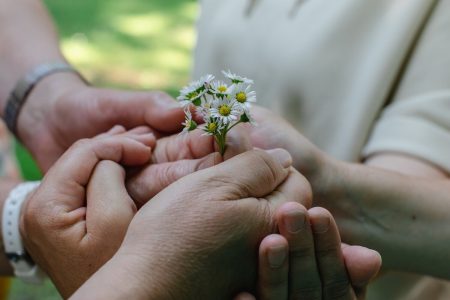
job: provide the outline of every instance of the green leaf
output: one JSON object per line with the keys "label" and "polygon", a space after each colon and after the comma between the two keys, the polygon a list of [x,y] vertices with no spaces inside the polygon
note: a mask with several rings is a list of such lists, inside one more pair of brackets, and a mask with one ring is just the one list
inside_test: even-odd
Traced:
{"label": "green leaf", "polygon": [[240,118],[240,121],[244,123],[250,122],[250,120],[246,114],[245,112]]}
{"label": "green leaf", "polygon": [[201,104],[201,98],[198,98],[196,99],[191,102],[196,106],[200,106]]}

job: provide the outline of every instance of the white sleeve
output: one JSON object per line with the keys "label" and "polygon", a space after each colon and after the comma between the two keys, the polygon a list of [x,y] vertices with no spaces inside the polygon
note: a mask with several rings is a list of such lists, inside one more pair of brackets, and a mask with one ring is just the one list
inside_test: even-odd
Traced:
{"label": "white sleeve", "polygon": [[385,109],[375,124],[362,154],[364,158],[380,152],[399,152],[414,156],[427,161],[445,170],[450,173],[450,0],[444,0],[438,2],[408,60],[404,72],[401,77],[391,102]]}

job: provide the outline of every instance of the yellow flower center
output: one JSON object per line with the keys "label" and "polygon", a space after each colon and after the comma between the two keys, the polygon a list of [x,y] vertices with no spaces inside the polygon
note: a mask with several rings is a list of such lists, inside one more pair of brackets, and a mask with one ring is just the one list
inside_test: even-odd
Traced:
{"label": "yellow flower center", "polygon": [[231,108],[228,105],[224,104],[219,107],[219,111],[220,115],[225,116],[229,116],[231,112]]}
{"label": "yellow flower center", "polygon": [[216,123],[209,123],[207,126],[207,130],[210,132],[215,132],[217,128],[217,127]]}
{"label": "yellow flower center", "polygon": [[220,86],[216,89],[221,93],[225,93],[227,91],[227,87],[223,85]]}
{"label": "yellow flower center", "polygon": [[192,121],[187,119],[185,121],[185,126],[186,128],[190,128],[192,123]]}
{"label": "yellow flower center", "polygon": [[242,103],[246,102],[247,98],[247,96],[245,92],[242,91],[236,94],[236,100],[241,103]]}

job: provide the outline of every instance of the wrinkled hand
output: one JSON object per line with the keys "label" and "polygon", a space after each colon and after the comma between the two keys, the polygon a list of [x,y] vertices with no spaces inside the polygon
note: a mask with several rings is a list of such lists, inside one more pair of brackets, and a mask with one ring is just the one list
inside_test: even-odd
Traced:
{"label": "wrinkled hand", "polygon": [[19,116],[18,123],[18,132],[21,139],[37,161],[40,168],[45,171],[76,141],[83,138],[89,138],[106,131],[115,125],[122,125],[128,129],[143,125],[150,127],[157,134],[169,134],[177,132],[181,129],[181,123],[184,119],[184,113],[172,98],[161,92],[136,92],[97,88],[88,86],[75,75],[66,73],[59,73],[47,77],[37,85],[30,95]]}
{"label": "wrinkled hand", "polygon": [[321,167],[324,163],[325,155],[314,145],[285,120],[271,111],[265,108],[257,106],[252,106],[252,113],[258,125],[254,126],[247,124],[239,128],[249,135],[253,146],[263,149],[267,149],[282,148],[287,150],[293,157],[293,166],[310,180],[320,175],[316,174],[321,171]]}
{"label": "wrinkled hand", "polygon": [[153,134],[142,133],[140,129],[124,133],[124,129],[118,126],[107,133],[93,138],[78,141],[67,151],[47,173],[38,189],[29,196],[22,211],[20,227],[25,247],[33,259],[50,277],[64,298],[71,294],[101,266],[112,257],[122,242],[129,224],[137,209],[125,187],[125,171],[118,163],[128,166],[137,166],[147,163],[151,155],[151,147],[156,143]]}
{"label": "wrinkled hand", "polygon": [[218,149],[213,137],[204,135],[202,131],[197,130],[186,134],[169,136],[159,139],[156,146],[153,150],[152,159],[150,164],[144,167],[140,167],[130,171],[127,177],[127,188],[138,206],[140,207],[166,187],[177,180],[196,171],[216,165],[236,155],[252,149],[249,137],[244,132],[238,131],[230,132],[228,136],[227,145],[227,149],[223,158],[217,151]]}
{"label": "wrinkled hand", "polygon": [[[95,298],[108,298],[112,296],[110,288],[117,284],[115,280],[111,281],[109,274],[118,270],[115,274],[116,280],[120,280],[121,276],[129,276],[127,284],[134,289],[127,294],[124,288],[119,291],[125,293],[118,295],[116,290],[113,298],[132,296],[136,299],[230,299],[236,292],[253,288],[256,280],[256,255],[260,240],[276,230],[275,213],[280,205],[288,201],[296,201],[310,206],[311,191],[305,179],[296,171],[290,167],[291,159],[286,151],[278,149],[268,153],[259,150],[246,152],[215,166],[184,177],[162,191],[142,207],[131,222],[123,244],[113,259],[109,262],[83,286],[75,296],[80,299],[88,295]],[[104,285],[107,287],[92,294],[86,293]]]}
{"label": "wrinkled hand", "polygon": [[[284,203],[277,212],[277,218],[280,234],[269,235],[262,241],[259,251],[259,266],[258,299],[265,300],[300,299],[340,299],[357,300],[364,299],[366,288],[369,282],[379,271],[381,264],[381,257],[377,252],[363,247],[341,244],[338,229],[330,213],[322,208],[316,207],[309,210],[297,203]],[[256,299],[250,294],[244,293],[237,296],[234,300],[247,300]]]}

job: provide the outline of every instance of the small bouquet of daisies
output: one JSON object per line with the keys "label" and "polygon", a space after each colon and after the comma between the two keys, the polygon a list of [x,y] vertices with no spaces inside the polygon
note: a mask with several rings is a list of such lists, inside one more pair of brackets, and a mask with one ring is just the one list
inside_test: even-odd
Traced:
{"label": "small bouquet of daisies", "polygon": [[[227,83],[222,81],[216,80],[213,75],[206,75],[199,80],[191,83],[180,91],[180,96],[176,98],[184,108],[186,116],[183,132],[184,133],[200,128],[208,135],[214,136],[216,142],[222,155],[223,155],[226,149],[226,138],[227,134],[232,128],[241,123],[254,123],[250,113],[251,103],[256,101],[256,93],[251,90],[252,80],[232,73],[223,71],[224,75],[229,82]],[[200,125],[192,118],[192,112],[204,122]]]}

